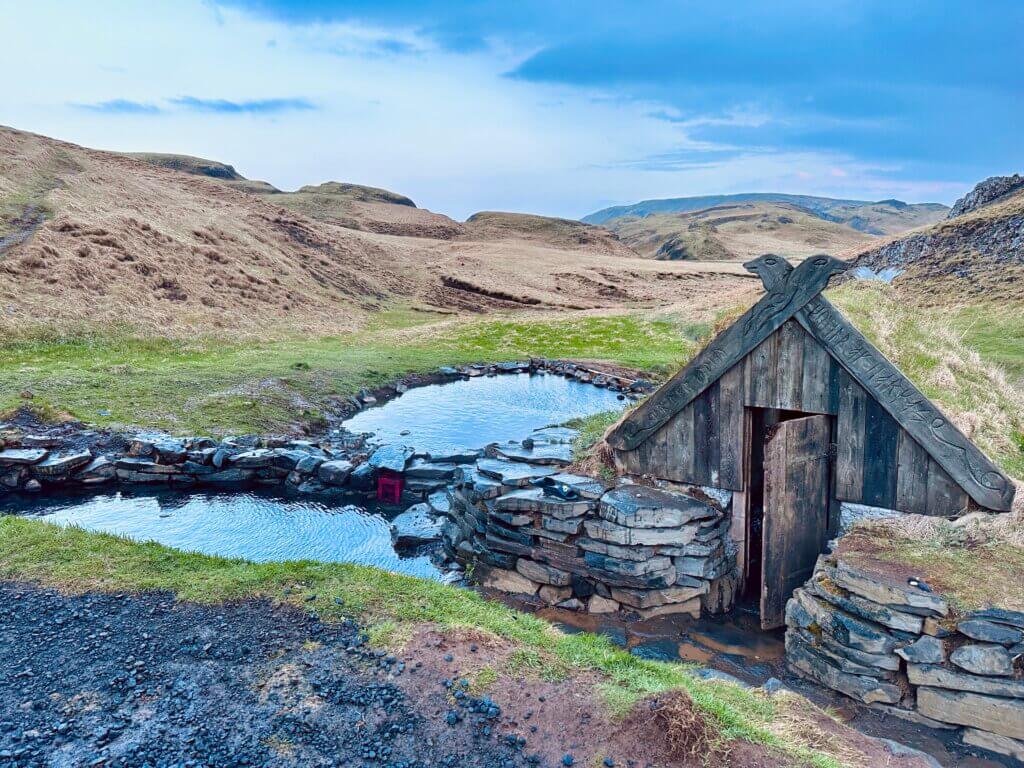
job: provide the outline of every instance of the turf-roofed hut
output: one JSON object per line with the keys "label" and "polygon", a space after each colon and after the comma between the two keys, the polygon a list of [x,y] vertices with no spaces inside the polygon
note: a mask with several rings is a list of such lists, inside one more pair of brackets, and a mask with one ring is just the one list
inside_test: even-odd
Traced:
{"label": "turf-roofed hut", "polygon": [[744,265],[764,282],[766,295],[733,324],[716,337],[684,368],[617,425],[607,436],[619,471],[687,486],[732,492],[730,537],[736,546],[736,567],[729,593],[759,600],[763,627],[781,627],[787,599],[812,575],[817,558],[840,530],[841,519],[870,507],[909,513],[953,517],[971,510],[1008,512],[1015,492],[1012,482],[821,294],[832,277],[846,270],[846,263],[825,255],[813,256],[794,268],[782,257],[767,254]]}

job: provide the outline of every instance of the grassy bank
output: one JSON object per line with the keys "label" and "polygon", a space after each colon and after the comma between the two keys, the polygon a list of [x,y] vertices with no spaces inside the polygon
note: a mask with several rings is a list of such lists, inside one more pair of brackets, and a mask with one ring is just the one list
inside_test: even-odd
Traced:
{"label": "grassy bank", "polygon": [[[337,398],[344,398],[363,388],[387,383],[407,373],[431,371],[442,365],[518,359],[530,356],[604,360],[649,371],[669,371],[690,357],[706,327],[670,318],[580,316],[560,319],[514,318],[473,322],[436,320],[436,316],[409,312],[381,314],[367,331],[340,337],[241,344],[214,338],[179,341],[111,333],[22,341],[0,345],[0,412],[29,402],[53,412],[64,412],[96,425],[138,424],[182,433],[271,432],[318,420]],[[33,394],[31,401],[20,397],[24,391]]]}
{"label": "grassy bank", "polygon": [[258,564],[182,552],[153,544],[138,544],[118,537],[53,526],[37,520],[0,517],[0,578],[26,580],[73,592],[93,590],[121,591],[170,590],[181,599],[208,602],[247,598],[264,598],[316,610],[325,621],[354,616],[387,630],[370,634],[380,639],[400,632],[396,627],[429,622],[445,629],[466,628],[493,634],[515,645],[520,674],[543,674],[570,677],[576,672],[597,672],[605,679],[602,689],[609,704],[621,710],[648,694],[680,687],[688,691],[697,707],[714,720],[724,741],[741,739],[777,747],[804,764],[833,768],[841,764],[830,756],[815,751],[793,734],[793,711],[780,700],[727,683],[703,680],[688,673],[684,665],[644,660],[623,651],[604,638],[589,634],[565,635],[541,619],[486,600],[474,592],[355,565],[296,562]]}
{"label": "grassy bank", "polygon": [[994,304],[978,304],[949,310],[915,305],[890,286],[872,283],[853,283],[828,293],[829,297],[872,342],[885,354],[976,443],[1011,475],[1019,479],[1024,478],[1024,398],[1021,390],[1014,382],[1014,371],[1024,371],[1024,334],[1019,325],[1020,309]]}

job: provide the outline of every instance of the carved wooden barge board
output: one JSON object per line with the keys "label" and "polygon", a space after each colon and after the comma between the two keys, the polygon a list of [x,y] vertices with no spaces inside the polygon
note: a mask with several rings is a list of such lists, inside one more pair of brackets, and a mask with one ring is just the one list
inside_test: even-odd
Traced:
{"label": "carved wooden barge board", "polygon": [[980,506],[999,511],[1009,511],[1015,490],[1011,481],[887,359],[822,296],[816,296],[796,315],[796,319],[843,367],[927,452]]}
{"label": "carved wooden barge board", "polygon": [[[928,474],[927,490],[909,487],[921,479],[900,471],[899,480],[884,467],[873,467],[871,481],[882,488],[884,497],[903,500],[898,506],[910,509],[924,502],[912,503],[922,490],[929,499],[933,495],[955,496],[956,491],[948,486],[951,479],[980,506],[997,511],[1009,510],[1015,490],[1012,482],[931,403],[924,395],[820,294],[831,276],[845,269],[845,264],[829,257],[814,257],[795,269],[783,258],[767,254],[743,266],[762,277],[767,294],[735,323],[713,340],[694,360],[650,398],[610,435],[609,442],[635,471],[643,471],[646,441],[717,382],[716,405],[719,410],[743,406],[731,402],[737,391],[718,382],[727,373],[792,318],[817,341],[869,398],[872,412],[888,413],[913,440],[898,435],[900,462],[911,459],[916,447],[942,468]],[[805,355],[804,374],[825,375],[822,361]],[[848,494],[842,492],[844,477],[837,477],[840,498],[858,499],[857,488],[851,486]],[[841,440],[864,440],[864,436],[840,428]],[[727,470],[718,485],[737,488],[737,482]],[[701,470],[704,460],[694,455],[690,463]],[[956,502],[930,505],[951,511]],[[863,478],[850,476],[849,483],[859,484]],[[775,339],[783,346],[788,336]],[[787,376],[781,376],[782,387],[787,385]],[[938,487],[946,474],[944,490]],[[747,401],[757,393],[747,391]],[[630,455],[639,446],[639,456]],[[705,472],[690,472],[704,478]],[[760,382],[747,383],[756,388]]]}
{"label": "carved wooden barge board", "polygon": [[808,258],[767,292],[764,297],[730,327],[716,337],[682,370],[637,408],[609,437],[609,442],[615,449],[628,450],[635,448],[661,427],[668,419],[694,399],[782,325],[826,287],[830,278],[846,269],[847,264],[829,256],[821,255]]}

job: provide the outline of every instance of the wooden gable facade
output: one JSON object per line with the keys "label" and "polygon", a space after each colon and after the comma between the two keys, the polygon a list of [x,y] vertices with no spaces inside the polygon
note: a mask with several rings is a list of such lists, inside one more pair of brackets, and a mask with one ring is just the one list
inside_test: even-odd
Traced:
{"label": "wooden gable facade", "polygon": [[819,294],[831,276],[846,266],[830,257],[813,257],[817,265],[802,264],[795,270],[780,257],[766,256],[744,266],[760,275],[768,290],[765,296],[731,327],[718,336],[685,368],[620,423],[608,437],[618,466],[626,472],[743,493],[749,476],[751,417],[759,408],[790,416],[822,414],[831,417],[832,494],[835,500],[928,515],[955,516],[972,506],[990,511],[1007,511],[1013,498],[1014,485],[887,360]]}

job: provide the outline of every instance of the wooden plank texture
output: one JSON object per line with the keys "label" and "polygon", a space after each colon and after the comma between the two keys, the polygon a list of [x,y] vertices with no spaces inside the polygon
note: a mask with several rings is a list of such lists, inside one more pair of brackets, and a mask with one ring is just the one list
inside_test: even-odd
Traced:
{"label": "wooden plank texture", "polygon": [[927,487],[929,460],[928,454],[906,431],[901,429],[900,434],[897,461],[897,477],[896,498],[894,509],[912,514],[927,514]]}
{"label": "wooden plank texture", "polygon": [[886,410],[873,397],[865,397],[863,481],[861,499],[867,505],[892,509],[895,505],[897,482],[897,453],[900,428]]}
{"label": "wooden plank texture", "polygon": [[838,499],[858,503],[862,503],[864,454],[865,403],[866,397],[863,389],[844,370],[839,377],[839,403],[837,427],[836,484],[835,492]]}
{"label": "wooden plank texture", "polygon": [[830,256],[818,255],[806,259],[779,284],[769,291],[735,323],[713,339],[689,364],[646,400],[610,434],[609,443],[617,450],[629,450],[637,446],[747,354],[794,315],[826,287],[831,277],[846,270],[848,264]]}
{"label": "wooden plank texture", "polygon": [[784,606],[794,590],[810,578],[818,556],[823,550],[828,539],[828,525],[831,470],[829,456],[831,425],[829,416],[818,415],[783,422],[777,426],[765,447],[764,478],[764,514],[762,572],[761,619],[763,629],[773,629],[784,624]]}
{"label": "wooden plank texture", "polygon": [[819,296],[810,301],[797,315],[798,320],[835,358],[866,392],[886,409],[902,428],[906,430],[971,498],[983,507],[998,511],[1009,511],[1015,492],[1014,484],[889,361],[825,299]]}
{"label": "wooden plank texture", "polygon": [[744,365],[738,364],[725,373],[719,383],[719,423],[720,447],[718,487],[736,491],[743,490],[743,471],[745,439],[744,392]]}

